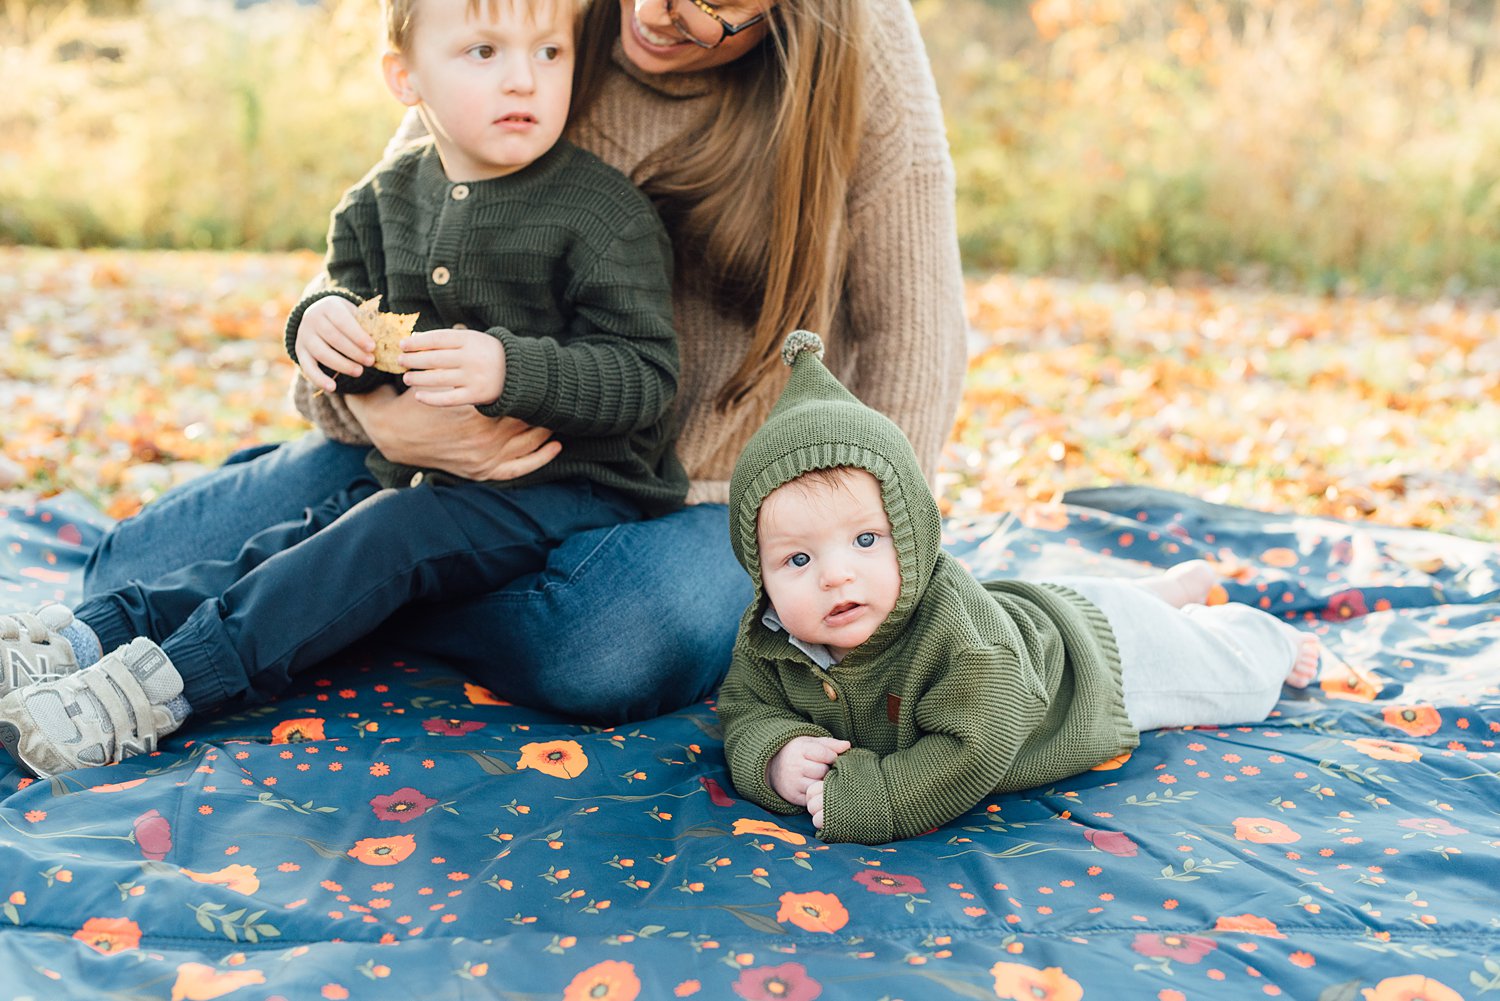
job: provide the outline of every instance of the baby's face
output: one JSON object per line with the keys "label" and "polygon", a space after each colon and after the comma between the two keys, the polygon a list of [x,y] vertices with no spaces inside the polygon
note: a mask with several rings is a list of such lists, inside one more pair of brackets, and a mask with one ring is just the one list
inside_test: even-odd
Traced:
{"label": "baby's face", "polygon": [[826,645],[837,659],[869,638],[892,611],[900,592],[901,581],[898,561],[877,478],[861,469],[841,472],[837,483],[803,479],[783,485],[765,498],[758,515],[759,554],[765,591],[780,620],[792,635],[805,642]]}

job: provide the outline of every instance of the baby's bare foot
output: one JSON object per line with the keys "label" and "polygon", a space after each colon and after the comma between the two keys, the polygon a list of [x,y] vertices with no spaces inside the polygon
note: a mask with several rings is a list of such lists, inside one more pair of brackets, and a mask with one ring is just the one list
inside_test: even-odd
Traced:
{"label": "baby's bare foot", "polygon": [[1207,604],[1212,590],[1220,584],[1221,576],[1210,563],[1200,558],[1178,564],[1155,576],[1136,580],[1135,582],[1178,609],[1191,604]]}
{"label": "baby's bare foot", "polygon": [[1285,681],[1287,685],[1297,688],[1305,688],[1316,679],[1319,672],[1322,650],[1322,644],[1316,636],[1301,633],[1298,638],[1298,652],[1293,665]]}

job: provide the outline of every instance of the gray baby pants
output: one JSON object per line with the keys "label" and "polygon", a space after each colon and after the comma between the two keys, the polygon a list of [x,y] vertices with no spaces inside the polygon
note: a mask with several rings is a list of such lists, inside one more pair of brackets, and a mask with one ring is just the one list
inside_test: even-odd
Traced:
{"label": "gray baby pants", "polygon": [[1266,612],[1245,604],[1191,605],[1179,609],[1124,578],[1060,577],[1047,579],[1076,591],[1100,608],[1113,629],[1120,654],[1125,707],[1133,724],[1140,730],[1193,725],[1222,725],[1259,722],[1268,716],[1297,657],[1299,646],[1295,629]]}

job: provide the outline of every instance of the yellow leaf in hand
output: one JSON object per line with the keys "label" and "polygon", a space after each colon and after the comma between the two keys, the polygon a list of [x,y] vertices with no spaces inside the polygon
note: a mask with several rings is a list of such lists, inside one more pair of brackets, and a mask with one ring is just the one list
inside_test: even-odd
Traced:
{"label": "yellow leaf in hand", "polygon": [[400,342],[412,333],[419,314],[400,314],[380,312],[379,308],[382,296],[378,295],[361,304],[357,309],[357,319],[361,326],[376,341],[374,367],[383,372],[399,374],[407,370],[395,361],[400,352]]}

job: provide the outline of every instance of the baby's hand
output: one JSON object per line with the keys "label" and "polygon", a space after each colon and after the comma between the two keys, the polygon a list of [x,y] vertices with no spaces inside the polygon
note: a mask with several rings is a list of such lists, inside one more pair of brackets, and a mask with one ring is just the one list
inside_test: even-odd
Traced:
{"label": "baby's hand", "polygon": [[403,377],[406,384],[414,389],[417,401],[433,406],[488,405],[499,399],[505,385],[505,355],[503,346],[497,338],[481,331],[451,328],[430,330],[415,334],[403,341],[399,363],[409,370]]}
{"label": "baby's hand", "polygon": [[803,735],[792,739],[774,755],[767,767],[767,780],[780,797],[796,806],[806,806],[808,802],[808,791],[813,782],[819,785],[838,755],[850,749],[849,741]]}
{"label": "baby's hand", "polygon": [[820,780],[812,783],[808,788],[808,792],[806,809],[811,816],[813,827],[818,830],[822,829],[824,821],[824,782]]}
{"label": "baby's hand", "polygon": [[360,376],[365,367],[374,364],[374,341],[358,323],[356,305],[343,297],[330,295],[316,301],[305,310],[299,322],[294,349],[300,370],[313,386],[327,393],[336,392],[336,380],[325,369],[352,377]]}

